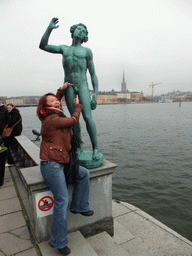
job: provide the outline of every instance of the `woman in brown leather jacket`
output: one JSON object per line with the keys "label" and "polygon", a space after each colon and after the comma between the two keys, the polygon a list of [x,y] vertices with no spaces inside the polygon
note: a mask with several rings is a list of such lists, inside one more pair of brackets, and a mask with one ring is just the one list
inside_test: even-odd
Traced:
{"label": "woman in brown leather jacket", "polygon": [[[67,214],[68,200],[68,194],[65,173],[65,169],[66,165],[69,161],[69,153],[71,149],[72,127],[75,123],[79,122],[79,119],[82,108],[82,106],[79,102],[78,96],[74,101],[74,114],[70,117],[66,117],[62,110],[60,101],[64,94],[65,89],[73,84],[66,82],[63,86],[59,88],[56,95],[52,93],[46,94],[40,98],[37,109],[37,115],[42,122],[42,126],[41,130],[42,140],[40,148],[40,160],[41,158],[40,170],[43,177],[49,186],[54,196],[54,206],[52,218],[53,218],[52,226],[49,244],[53,247],[57,248],[61,254],[66,255],[70,254],[70,250],[67,246],[68,242],[67,236],[68,232]],[[81,166],[79,166],[73,192],[72,201],[70,207],[70,211],[75,214],[79,213],[84,216],[91,216],[95,213],[89,209],[89,185],[90,179],[88,170]]]}

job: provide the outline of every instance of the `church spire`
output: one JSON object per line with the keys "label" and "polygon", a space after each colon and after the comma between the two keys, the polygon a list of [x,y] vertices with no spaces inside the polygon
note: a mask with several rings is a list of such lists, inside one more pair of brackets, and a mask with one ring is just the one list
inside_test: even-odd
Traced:
{"label": "church spire", "polygon": [[122,81],[123,85],[125,83],[124,72],[123,70],[123,83]]}
{"label": "church spire", "polygon": [[121,86],[121,92],[126,92],[127,90],[127,88],[125,80],[124,71],[123,72],[123,80]]}

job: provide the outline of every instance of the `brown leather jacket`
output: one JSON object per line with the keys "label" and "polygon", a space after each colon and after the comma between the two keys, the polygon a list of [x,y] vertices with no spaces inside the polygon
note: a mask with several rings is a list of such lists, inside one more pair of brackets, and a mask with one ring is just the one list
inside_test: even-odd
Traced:
{"label": "brown leather jacket", "polygon": [[[79,119],[82,108],[82,104],[76,104],[75,107],[73,115],[70,117],[61,117],[57,114],[50,115],[45,118],[42,122],[42,126],[41,130],[42,140],[40,148],[40,159],[42,160],[59,162],[60,163],[68,163],[69,161],[69,152],[71,148],[71,139],[72,133],[71,126],[75,124],[77,122],[79,122]],[[59,89],[56,96],[57,96],[59,100],[60,100],[63,95],[63,91]]]}

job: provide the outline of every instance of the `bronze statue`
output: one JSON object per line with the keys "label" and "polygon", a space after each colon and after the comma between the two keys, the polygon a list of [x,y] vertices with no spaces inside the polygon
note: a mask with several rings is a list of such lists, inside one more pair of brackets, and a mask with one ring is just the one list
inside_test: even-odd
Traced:
{"label": "bronze statue", "polygon": [[[82,43],[88,41],[88,33],[87,29],[85,25],[81,23],[71,26],[70,30],[72,39],[72,46],[62,45],[49,45],[48,40],[52,30],[58,28],[57,22],[59,22],[58,18],[53,18],[50,23],[42,37],[39,47],[43,50],[53,53],[62,54],[63,58],[62,62],[64,71],[64,82],[68,82],[74,84],[66,89],[65,97],[66,104],[71,115],[74,110],[74,105],[73,101],[78,94],[80,102],[83,106],[82,114],[85,122],[86,126],[92,145],[93,151],[92,156],[92,160],[97,161],[101,160],[103,156],[98,150],[97,139],[97,135],[95,123],[92,117],[91,110],[95,109],[97,105],[98,81],[95,71],[95,67],[94,67],[92,51],[88,48],[82,46]],[[94,92],[91,100],[86,74],[88,68],[91,78],[91,80]],[[81,132],[80,125],[76,124],[74,127],[74,131],[81,141]],[[78,155],[81,160],[83,153],[84,155],[82,145],[78,151]]]}

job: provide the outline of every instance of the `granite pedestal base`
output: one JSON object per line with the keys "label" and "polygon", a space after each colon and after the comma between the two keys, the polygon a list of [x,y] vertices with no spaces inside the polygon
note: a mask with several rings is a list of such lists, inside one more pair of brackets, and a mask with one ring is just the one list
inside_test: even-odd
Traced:
{"label": "granite pedestal base", "polygon": [[[18,181],[20,185],[19,187],[22,200],[28,215],[30,221],[30,225],[38,243],[49,239],[52,222],[52,215],[38,214],[39,210],[43,212],[46,209],[40,205],[43,201],[46,206],[49,199],[50,191],[48,186],[44,181],[40,172],[39,161],[39,148],[24,136],[17,137],[19,153],[24,157],[22,163],[27,163],[27,168],[21,168],[21,163],[19,160],[19,156],[15,150],[17,160],[19,164],[17,168],[19,175]],[[106,230],[112,237],[113,233],[112,203],[112,174],[117,165],[110,162],[104,159],[100,167],[89,169],[90,175],[90,209],[94,210],[94,215],[91,217],[85,217],[79,214],[73,214],[68,210],[68,228],[69,232],[79,230],[87,237],[101,232]],[[73,188],[71,184],[68,188],[69,198],[69,206],[71,201]],[[44,195],[48,192],[48,196]]]}

